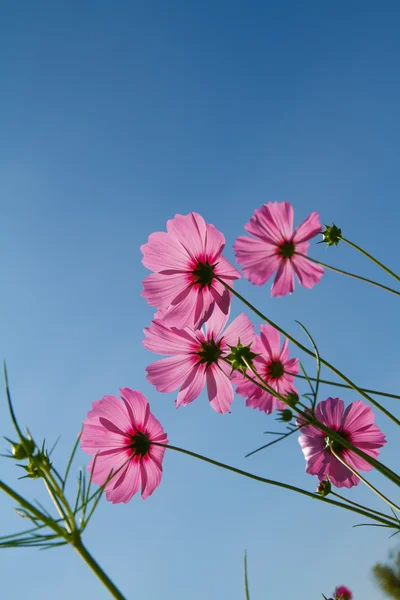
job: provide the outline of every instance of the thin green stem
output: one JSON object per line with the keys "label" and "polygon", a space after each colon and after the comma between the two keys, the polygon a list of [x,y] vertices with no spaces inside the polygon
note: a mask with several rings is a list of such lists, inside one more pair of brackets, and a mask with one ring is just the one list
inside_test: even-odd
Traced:
{"label": "thin green stem", "polygon": [[393,294],[400,296],[400,292],[395,290],[394,289],[362,276],[354,274],[332,266],[315,259],[309,256],[296,252],[294,253],[301,256],[309,261],[320,265],[325,268],[337,273],[359,280],[380,288]]}
{"label": "thin green stem", "polygon": [[[396,395],[365,388],[360,388],[364,392],[370,394],[378,395],[384,397],[400,400],[400,395]],[[318,380],[320,384],[330,385],[346,389],[353,389],[351,386],[337,382],[330,381],[321,379]],[[313,381],[317,381],[316,378],[306,377],[302,375],[289,372],[286,372],[286,374],[294,376],[301,379]]]}
{"label": "thin green stem", "polygon": [[357,471],[348,464],[335,452],[333,448],[332,442],[329,447],[331,452],[335,458],[356,476],[370,489],[379,497],[391,507],[396,511],[400,512],[400,508],[392,502],[384,495],[380,492]]}
{"label": "thin green stem", "polygon": [[[366,507],[347,498],[346,497],[336,493],[336,492],[331,491],[330,494],[348,503],[360,508],[365,509]],[[370,508],[368,508],[369,511],[374,513],[382,517],[387,518],[393,518],[381,512]]]}
{"label": "thin green stem", "polygon": [[70,533],[72,532],[72,528],[67,516],[62,507],[57,496],[49,483],[46,478],[43,478],[46,488],[61,518],[65,524],[68,531]]}
{"label": "thin green stem", "polygon": [[[217,276],[214,277],[220,282],[234,295],[240,300],[258,316],[272,326],[305,353],[315,358],[315,353],[301,343],[278,325],[257,309],[240,294],[237,292],[222,279]],[[400,426],[400,421],[385,408],[376,401],[355,384],[346,376],[330,363],[321,357],[319,361],[327,367],[339,377],[345,381],[348,385],[366,399],[374,406],[382,412],[397,425]],[[400,478],[397,478],[397,484],[400,485]]]}
{"label": "thin green stem", "polygon": [[244,576],[245,590],[246,600],[250,600],[250,596],[248,580],[247,563],[247,552],[245,552],[244,557]]}
{"label": "thin green stem", "polygon": [[185,449],[167,444],[163,444],[158,442],[152,442],[153,445],[167,448],[203,461],[218,467],[235,473],[250,479],[277,487],[287,489],[308,497],[336,506],[343,508],[350,511],[372,519],[383,524],[395,528],[398,524],[386,518],[382,518],[377,515],[372,514],[367,510],[362,509],[315,494],[294,486],[277,481],[261,477],[226,464]]}
{"label": "thin green stem", "polygon": [[395,273],[390,269],[366,251],[359,246],[347,239],[339,235],[339,239],[346,243],[364,255],[398,281],[400,282],[400,276]]}
{"label": "thin green stem", "polygon": [[16,501],[22,507],[28,512],[61,536],[65,538],[67,537],[68,533],[64,528],[57,524],[54,520],[50,519],[44,514],[37,509],[30,503],[21,496],[6,484],[0,480],[0,489]]}
{"label": "thin green stem", "polygon": [[[385,465],[376,460],[371,456],[367,454],[347,440],[341,437],[337,432],[332,430],[316,419],[312,413],[299,410],[298,406],[300,405],[307,410],[307,408],[299,402],[298,402],[295,407],[296,412],[308,423],[318,428],[326,434],[331,439],[338,442],[344,447],[353,452],[365,460],[375,468],[383,475],[398,485],[400,485],[400,477]],[[267,384],[261,377],[253,367],[246,363],[246,366],[251,369],[259,380],[259,382],[246,374],[243,375],[256,385],[279,399],[291,408],[286,399]]]}
{"label": "thin green stem", "polygon": [[107,575],[97,562],[88,551],[81,541],[80,537],[78,537],[74,544],[73,543],[74,547],[77,552],[103,584],[113,597],[118,600],[126,600],[122,594],[112,581]]}

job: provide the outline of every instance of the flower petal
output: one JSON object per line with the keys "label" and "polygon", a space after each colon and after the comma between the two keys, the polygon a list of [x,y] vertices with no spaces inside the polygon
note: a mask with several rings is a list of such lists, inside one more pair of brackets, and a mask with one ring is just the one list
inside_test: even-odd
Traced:
{"label": "flower petal", "polygon": [[294,282],[293,267],[290,259],[283,259],[280,263],[273,285],[271,289],[271,295],[274,296],[281,297],[294,291]]}
{"label": "flower petal", "polygon": [[157,391],[166,393],[174,391],[179,388],[196,367],[197,358],[185,355],[177,355],[159,360],[153,363],[146,368],[147,374],[147,380],[156,387]]}
{"label": "flower petal", "polygon": [[322,231],[322,227],[320,222],[319,213],[313,212],[297,227],[294,233],[293,240],[296,244],[307,240],[313,237]]}
{"label": "flower petal", "polygon": [[308,289],[312,288],[315,285],[320,281],[324,273],[324,269],[321,265],[314,263],[307,259],[302,256],[294,255],[291,260],[293,268],[302,286]]}
{"label": "flower petal", "polygon": [[237,262],[242,266],[245,277],[252,283],[256,285],[263,285],[277,270],[282,259],[277,253],[277,246],[267,243],[263,241],[245,236],[240,236],[236,241],[234,249]]}
{"label": "flower petal", "polygon": [[230,406],[233,400],[233,390],[231,382],[227,373],[223,371],[224,366],[230,373],[230,366],[222,362],[221,366],[214,364],[206,371],[208,397],[210,402],[210,403],[214,410],[222,414],[230,411]]}
{"label": "flower petal", "polygon": [[177,399],[175,403],[177,408],[182,405],[185,406],[197,398],[200,394],[204,386],[206,378],[205,375],[205,364],[200,364],[193,368],[189,375],[183,384],[178,394]]}

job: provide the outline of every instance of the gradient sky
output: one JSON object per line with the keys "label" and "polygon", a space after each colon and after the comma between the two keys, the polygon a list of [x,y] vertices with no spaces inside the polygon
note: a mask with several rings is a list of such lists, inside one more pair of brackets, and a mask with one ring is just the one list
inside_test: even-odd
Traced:
{"label": "gradient sky", "polygon": [[[140,295],[144,269],[139,248],[151,232],[164,229],[166,221],[177,213],[197,211],[226,234],[226,256],[233,260],[232,245],[255,208],[270,200],[289,200],[294,204],[296,224],[316,209],[325,224],[334,219],[346,235],[395,268],[399,253],[400,128],[399,115],[400,4],[396,1],[298,2],[155,0],[137,1],[2,1],[0,8],[0,253],[1,267],[0,356],[7,360],[14,403],[21,422],[50,443],[62,434],[53,458],[61,470],[92,401],[126,386],[143,390],[173,443],[263,475],[314,490],[317,481],[304,473],[305,462],[295,438],[248,459],[243,455],[265,442],[264,430],[276,427],[275,419],[245,407],[242,398],[236,398],[230,415],[219,416],[210,408],[205,394],[187,408],[175,409],[173,394],[158,394],[145,378],[145,367],[156,358],[142,347],[143,330],[154,313]],[[162,485],[145,503],[137,496],[126,506],[102,502],[86,535],[86,544],[130,600],[244,600],[242,557],[247,547],[252,600],[275,598],[314,599],[331,593],[335,585],[347,584],[357,599],[380,600],[369,570],[395,544],[381,528],[351,528],[361,519],[314,501],[256,483],[167,451]],[[258,289],[243,280],[236,287],[277,322],[301,338],[298,318],[311,330],[323,354],[362,385],[399,393],[398,307],[396,297],[329,272],[312,291],[297,288],[292,296],[272,300],[269,285]],[[5,599],[64,600],[109,596],[70,547],[44,553],[35,550],[5,551],[0,560],[1,597]],[[392,281],[365,259],[345,246],[328,250],[314,244],[312,256],[391,285]],[[20,474],[9,461],[2,460],[1,477],[28,497],[46,500],[39,481],[15,481]],[[0,532],[9,533],[23,527],[7,497],[0,496]],[[382,453],[382,460],[396,469],[398,453],[393,444],[394,430],[380,415],[376,418],[390,441]],[[348,492],[350,498],[383,507],[361,486]],[[3,394],[0,409],[1,434],[13,436]],[[87,456],[79,452],[69,490],[73,495],[78,466],[87,464]],[[340,394],[347,403],[358,398],[355,393]],[[320,399],[338,391],[324,386]],[[239,302],[233,302],[233,316],[243,312]],[[395,498],[395,491],[383,482],[382,489]],[[399,415],[393,399],[385,403]]]}

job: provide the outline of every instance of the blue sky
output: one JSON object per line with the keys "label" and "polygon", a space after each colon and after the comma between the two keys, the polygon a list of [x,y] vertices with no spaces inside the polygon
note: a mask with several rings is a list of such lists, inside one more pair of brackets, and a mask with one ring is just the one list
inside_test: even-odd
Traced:
{"label": "blue sky", "polygon": [[[400,164],[399,4],[395,2],[246,2],[242,1],[54,2],[20,0],[0,6],[1,97],[0,102],[0,245],[1,269],[0,356],[7,359],[14,402],[21,421],[38,437],[53,441],[62,434],[54,458],[61,469],[92,401],[126,386],[143,390],[173,443],[261,474],[313,490],[317,482],[304,472],[305,463],[296,438],[246,460],[244,454],[266,441],[262,431],[275,427],[274,419],[245,407],[242,399],[236,398],[230,415],[216,415],[204,395],[186,409],[175,410],[173,394],[159,394],[145,380],[145,367],[155,358],[141,346],[143,327],[149,324],[153,311],[140,296],[144,269],[139,248],[152,231],[162,230],[173,214],[197,211],[226,234],[226,256],[233,260],[232,245],[255,208],[270,200],[288,200],[294,204],[296,224],[316,209],[325,223],[335,220],[347,235],[395,268],[398,255]],[[246,480],[167,451],[162,485],[146,503],[136,496],[129,505],[101,504],[86,537],[87,546],[130,599],[243,600],[242,559],[247,547],[252,600],[281,597],[303,600],[330,593],[336,584],[348,584],[357,598],[380,599],[370,577],[370,567],[394,544],[381,529],[351,528],[361,520],[316,502]],[[311,330],[323,355],[365,386],[399,393],[398,311],[396,297],[329,273],[312,291],[297,289],[291,297],[271,299],[268,285],[259,289],[242,280],[237,288],[283,327],[300,336],[297,318]],[[52,552],[8,551],[1,555],[2,596],[10,600],[29,595],[32,600],[109,597],[70,547]],[[391,284],[379,270],[350,249],[313,247],[312,256]],[[15,481],[19,474],[10,461],[2,461],[2,478],[28,497],[45,499],[39,482]],[[0,495],[0,530],[9,533],[22,526],[10,500]],[[378,415],[377,421],[390,440],[381,457],[395,469],[394,429]],[[12,436],[4,399],[0,406],[1,434]],[[348,497],[380,506],[364,489],[356,488]],[[340,394],[347,403],[357,399],[354,393]],[[239,302],[233,302],[233,316],[243,312]],[[75,469],[88,459],[80,452]],[[325,386],[321,399],[336,391]],[[395,399],[386,403],[398,415]],[[395,490],[383,483],[383,489],[395,497]]]}

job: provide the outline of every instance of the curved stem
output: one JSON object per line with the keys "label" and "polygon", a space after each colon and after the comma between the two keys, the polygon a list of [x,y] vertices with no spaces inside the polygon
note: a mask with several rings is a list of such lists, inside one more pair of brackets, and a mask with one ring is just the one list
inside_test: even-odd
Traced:
{"label": "curved stem", "polygon": [[[221,283],[234,295],[263,320],[272,326],[300,349],[309,355],[315,358],[315,353],[302,344],[273,321],[267,317],[257,309],[240,294],[222,279],[215,275],[215,278]],[[346,376],[330,363],[321,357],[319,361],[327,367],[339,377],[345,381],[348,385],[366,399],[374,406],[383,413],[397,425],[400,426],[400,421],[385,408],[376,401],[355,384]],[[397,483],[400,484],[400,478],[398,478]]]}
{"label": "curved stem", "polygon": [[372,261],[398,281],[400,282],[400,276],[399,276],[390,269],[383,264],[366,251],[359,246],[347,239],[339,235],[339,239],[346,243],[361,253]]}
{"label": "curved stem", "polygon": [[[362,509],[365,509],[366,507],[347,498],[346,497],[336,493],[336,492],[331,491],[330,494],[346,502]],[[373,510],[375,509],[368,508],[369,511],[374,513],[385,518],[389,517],[385,514],[379,511]],[[390,515],[389,518],[391,518]]]}
{"label": "curved stem", "polygon": [[82,542],[79,536],[73,545],[76,551],[91,569],[100,580],[113,597],[118,600],[126,600],[125,598],[97,562],[91,555],[85,547]]}
{"label": "curved stem", "polygon": [[160,446],[198,459],[218,467],[235,473],[245,477],[259,482],[294,491],[298,493],[345,509],[365,516],[390,527],[397,528],[398,523],[389,517],[385,518],[372,514],[366,509],[361,509],[315,494],[294,486],[277,481],[261,477],[226,464],[185,449],[167,444],[163,444],[158,442],[152,442],[153,445]]}
{"label": "curved stem", "polygon": [[[371,394],[378,395],[389,398],[400,400],[400,395],[396,395],[392,394],[369,389],[365,388],[360,388],[364,392]],[[346,389],[353,389],[351,386],[337,382],[330,381],[321,379],[319,379],[319,383],[329,385]],[[318,380],[312,377],[306,377],[302,375],[295,373],[287,372],[286,370],[286,374],[302,379],[316,382]]]}
{"label": "curved stem", "polygon": [[43,478],[47,490],[62,520],[65,524],[69,533],[73,532],[72,531],[72,528],[67,516],[64,511],[61,505],[57,496],[49,483],[46,478]]}
{"label": "curved stem", "polygon": [[333,449],[333,444],[331,443],[329,447],[331,452],[335,458],[356,476],[369,488],[379,497],[395,510],[400,512],[400,508],[392,502],[363,477],[359,472],[354,469],[343,460]]}
{"label": "curved stem", "polygon": [[354,274],[337,268],[322,262],[311,257],[297,252],[294,253],[301,256],[309,261],[320,265],[325,268],[337,273],[365,282],[385,290],[396,295],[400,296],[400,292],[395,290],[394,289],[374,281],[359,275]]}
{"label": "curved stem", "polygon": [[[310,412],[303,412],[297,407],[301,404],[307,411],[307,407],[304,407],[299,401],[295,407],[296,412],[303,417],[307,423],[313,425],[325,433],[331,439],[339,443],[347,449],[352,451],[374,467],[383,475],[398,485],[400,485],[400,477],[385,465],[376,460],[371,456],[367,454],[347,440],[341,437],[336,431],[332,430],[316,419],[314,415]],[[265,382],[253,367],[249,367],[254,373],[259,380],[259,382],[246,374],[243,375],[260,388],[276,397],[283,402],[290,408],[292,408],[285,398]],[[248,367],[249,363],[245,363]]]}

